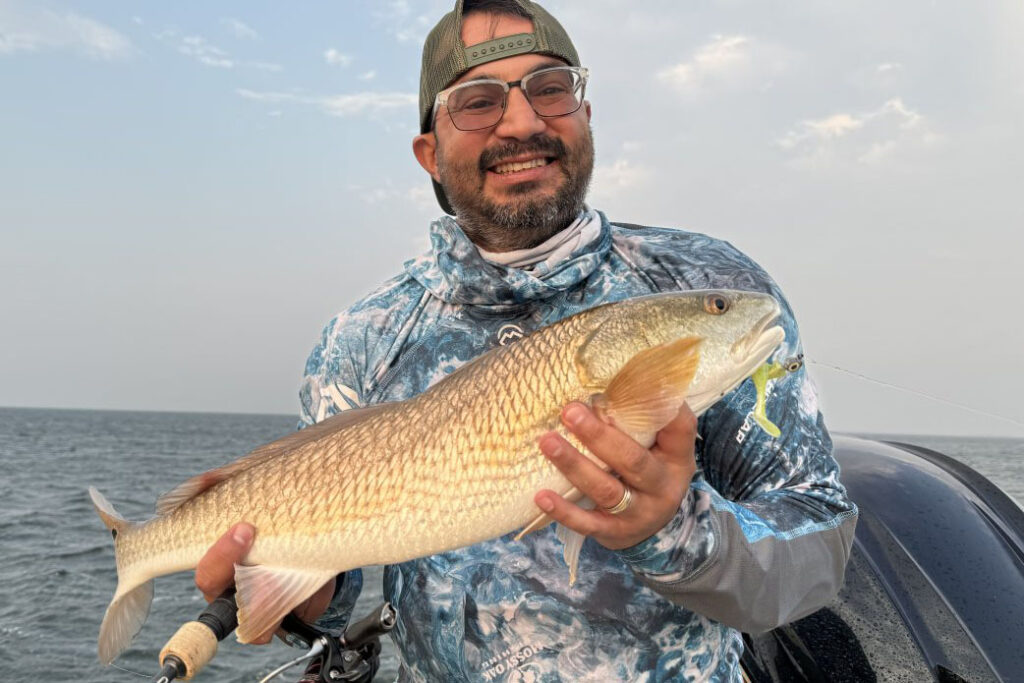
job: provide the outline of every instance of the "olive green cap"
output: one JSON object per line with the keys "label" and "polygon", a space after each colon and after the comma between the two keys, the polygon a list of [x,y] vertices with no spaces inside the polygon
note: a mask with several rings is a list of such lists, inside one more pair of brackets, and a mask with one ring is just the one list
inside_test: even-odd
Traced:
{"label": "olive green cap", "polygon": [[[461,39],[462,20],[464,11],[464,0],[457,0],[454,9],[443,16],[427,36],[423,51],[419,99],[421,134],[432,130],[432,111],[437,94],[473,67],[496,60],[521,54],[532,53],[554,56],[573,66],[581,66],[575,47],[561,24],[537,3],[529,0],[510,0],[533,22],[533,31],[494,39],[472,46],[465,46]],[[448,214],[455,215],[440,185],[435,180],[434,189],[442,209]],[[471,12],[475,3],[470,2]]]}

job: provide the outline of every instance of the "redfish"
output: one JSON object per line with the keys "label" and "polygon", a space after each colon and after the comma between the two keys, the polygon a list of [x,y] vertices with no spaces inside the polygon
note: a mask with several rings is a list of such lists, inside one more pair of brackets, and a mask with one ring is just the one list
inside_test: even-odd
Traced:
{"label": "redfish", "polygon": [[[124,520],[95,488],[89,490],[97,511],[114,537],[118,585],[99,632],[99,659],[108,664],[126,648],[149,614],[154,577],[194,568],[205,552],[234,522],[247,521],[257,527],[257,536],[244,566],[237,566],[238,639],[246,643],[261,635],[333,577],[346,570],[368,565],[397,563],[492,539],[518,529],[535,530],[550,522],[534,504],[534,493],[545,488],[579,499],[572,485],[540,452],[536,439],[549,430],[557,431],[582,450],[582,445],[561,425],[561,408],[573,400],[587,402],[642,445],[648,446],[685,403],[698,415],[752,374],[784,340],[777,301],[764,293],[708,290],[654,295],[595,307],[552,324],[509,346],[492,349],[412,399],[347,411],[259,448],[234,462],[190,479],[159,499],[155,517],[139,524]],[[568,565],[575,571],[579,542],[566,544]]]}

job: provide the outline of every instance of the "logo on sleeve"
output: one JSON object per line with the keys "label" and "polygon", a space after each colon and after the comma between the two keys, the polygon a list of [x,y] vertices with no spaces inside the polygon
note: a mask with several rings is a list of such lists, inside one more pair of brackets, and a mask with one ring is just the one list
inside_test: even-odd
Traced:
{"label": "logo on sleeve", "polygon": [[497,341],[500,346],[507,346],[526,336],[522,328],[517,325],[509,323],[502,326],[497,333]]}

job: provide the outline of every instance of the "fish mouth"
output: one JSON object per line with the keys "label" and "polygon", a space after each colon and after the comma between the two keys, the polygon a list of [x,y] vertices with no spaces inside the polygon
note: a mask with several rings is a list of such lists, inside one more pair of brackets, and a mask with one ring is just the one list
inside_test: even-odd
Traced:
{"label": "fish mouth", "polygon": [[752,362],[751,371],[767,360],[771,353],[784,339],[785,333],[782,327],[774,324],[780,316],[780,309],[776,303],[774,309],[757,321],[749,332],[734,343],[730,350],[730,354],[734,360],[745,366]]}
{"label": "fish mouth", "polygon": [[693,412],[698,415],[738,386],[772,355],[775,350],[785,339],[785,330],[780,326],[775,324],[781,312],[777,303],[774,309],[757,321],[749,332],[734,343],[730,351],[730,355],[736,364],[731,380],[724,389],[718,392],[701,392],[687,396],[687,403]]}

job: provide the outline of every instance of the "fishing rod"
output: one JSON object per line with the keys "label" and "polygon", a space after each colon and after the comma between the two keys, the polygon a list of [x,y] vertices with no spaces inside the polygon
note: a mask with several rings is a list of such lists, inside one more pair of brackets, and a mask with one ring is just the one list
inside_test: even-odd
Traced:
{"label": "fishing rod", "polygon": [[[381,648],[379,637],[389,632],[397,623],[397,611],[386,601],[365,617],[347,628],[341,636],[334,636],[289,614],[282,623],[283,639],[288,645],[308,650],[304,654],[277,668],[259,682],[266,683],[290,668],[306,661],[311,662],[300,683],[335,683],[342,681],[353,683],[369,683],[377,672]],[[219,596],[193,621],[187,622],[169,640],[159,654],[160,672],[152,679],[153,683],[169,683],[176,679],[187,680],[193,678],[216,654],[218,643],[237,627],[237,608],[234,589],[230,588]]]}

